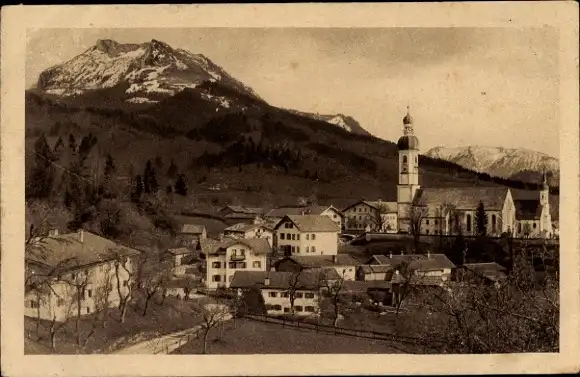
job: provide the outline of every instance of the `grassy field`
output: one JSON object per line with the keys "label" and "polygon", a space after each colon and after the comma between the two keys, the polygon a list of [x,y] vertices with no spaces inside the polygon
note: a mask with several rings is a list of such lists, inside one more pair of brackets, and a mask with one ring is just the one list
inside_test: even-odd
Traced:
{"label": "grassy field", "polygon": [[[119,314],[116,308],[110,310],[104,323],[100,322],[93,336],[87,341],[86,345],[79,353],[87,354],[96,353],[108,353],[135,341],[166,334],[190,328],[198,325],[200,321],[191,308],[192,301],[183,301],[167,298],[162,306],[151,302],[147,314],[143,317],[141,305],[135,305],[127,309],[125,324],[118,321]],[[51,349],[49,332],[50,322],[41,320],[38,336],[36,330],[36,319],[25,317],[25,354],[45,354],[49,353],[64,354],[76,354],[79,349],[76,343],[75,318],[69,320],[57,334],[56,349]],[[80,323],[81,343],[86,339],[92,327],[93,316],[82,316]]]}
{"label": "grassy field", "polygon": [[[331,354],[347,354],[356,353],[360,354],[371,353],[402,353],[396,346],[384,341],[365,339],[325,333],[318,333],[314,331],[285,327],[276,324],[272,324],[243,319],[237,319],[234,328],[234,322],[230,321],[225,325],[221,339],[219,339],[219,330],[215,329],[210,334],[210,339],[208,343],[208,354]],[[174,354],[197,354],[202,353],[202,340],[198,339],[183,346],[172,353]]]}

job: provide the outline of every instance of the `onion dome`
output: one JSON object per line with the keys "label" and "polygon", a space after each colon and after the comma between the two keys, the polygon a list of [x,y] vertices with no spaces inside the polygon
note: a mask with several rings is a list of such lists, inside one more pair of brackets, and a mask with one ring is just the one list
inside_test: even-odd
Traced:
{"label": "onion dome", "polygon": [[397,143],[398,150],[419,150],[419,140],[416,136],[412,135],[407,135],[400,137]]}
{"label": "onion dome", "polygon": [[403,123],[404,125],[408,125],[413,123],[413,119],[408,111],[406,115],[403,119]]}

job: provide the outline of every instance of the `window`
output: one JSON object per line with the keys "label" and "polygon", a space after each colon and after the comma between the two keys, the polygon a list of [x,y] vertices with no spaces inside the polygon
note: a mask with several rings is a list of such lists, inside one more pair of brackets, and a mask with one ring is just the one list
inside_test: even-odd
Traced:
{"label": "window", "polygon": [[496,232],[496,215],[494,214],[492,214],[492,231],[495,232]]}
{"label": "window", "polygon": [[88,291],[88,297],[91,298],[92,296],[92,291],[90,288]]}
{"label": "window", "polygon": [[310,246],[306,246],[306,252],[307,254],[310,250]]}
{"label": "window", "polygon": [[426,225],[429,225],[429,221],[430,220],[426,219]]}
{"label": "window", "polygon": [[64,305],[65,303],[64,299],[62,298],[58,298],[57,301],[57,306],[60,307]]}
{"label": "window", "polygon": [[471,216],[472,215],[468,214],[466,216],[466,230],[469,232],[471,232],[472,223]]}
{"label": "window", "polygon": [[312,240],[315,240],[316,239],[316,235],[314,234],[312,234],[311,237]]}
{"label": "window", "polygon": [[296,239],[296,235],[294,234],[292,234],[291,237],[292,240],[295,240]]}
{"label": "window", "polygon": [[426,229],[426,234],[429,235],[429,229]]}
{"label": "window", "polygon": [[254,267],[252,268],[261,268],[261,261],[254,261],[252,266]]}
{"label": "window", "polygon": [[296,292],[296,298],[303,298],[303,293],[299,292]]}
{"label": "window", "polygon": [[305,298],[309,299],[313,299],[314,297],[314,293],[306,293],[305,296]]}
{"label": "window", "polygon": [[278,297],[277,294],[277,292],[269,292],[268,296],[274,298]]}
{"label": "window", "polygon": [[522,231],[522,224],[520,223],[518,223],[518,233],[521,233]]}
{"label": "window", "polygon": [[280,239],[283,240],[285,239],[285,234],[284,233],[280,233]]}
{"label": "window", "polygon": [[238,263],[236,267],[242,269],[246,269],[246,266],[247,268],[246,262],[240,262],[242,263]]}
{"label": "window", "polygon": [[406,164],[408,162],[407,157],[406,155],[403,155],[403,164]]}
{"label": "window", "polygon": [[313,254],[316,250],[315,246],[312,246],[311,249],[311,251]]}
{"label": "window", "polygon": [[287,298],[289,297],[289,293],[287,292],[283,292],[282,294],[281,292],[281,297],[286,298]]}
{"label": "window", "polygon": [[359,220],[362,220],[362,216],[359,216]]}
{"label": "window", "polygon": [[312,312],[310,313],[314,312],[314,307],[312,306],[306,306],[305,309],[306,312]]}
{"label": "window", "polygon": [[284,313],[289,313],[290,312],[290,308],[288,307],[284,307]]}
{"label": "window", "polygon": [[436,218],[435,223],[435,225],[438,225],[438,221]]}
{"label": "window", "polygon": [[213,262],[212,264],[212,268],[221,268],[221,266],[220,262]]}
{"label": "window", "polygon": [[537,225],[535,221],[533,224],[533,227],[535,230]]}
{"label": "window", "polygon": [[234,269],[236,268],[236,263],[234,262],[230,262],[229,264],[229,268]]}
{"label": "window", "polygon": [[306,234],[306,240],[309,240],[309,234]]}
{"label": "window", "polygon": [[219,275],[213,275],[212,277],[212,281],[215,282],[220,282],[221,280],[221,276]]}
{"label": "window", "polygon": [[88,307],[87,306],[86,311],[87,314],[90,313],[90,308]]}
{"label": "window", "polygon": [[277,304],[273,306],[273,309],[278,311],[282,310],[282,309],[281,305]]}
{"label": "window", "polygon": [[300,234],[297,234],[296,237],[297,240],[300,240]]}
{"label": "window", "polygon": [[74,273],[71,274],[71,279],[74,280],[75,280],[76,276],[76,274]]}
{"label": "window", "polygon": [[301,312],[303,311],[303,307],[301,306],[295,306],[296,313],[297,312]]}
{"label": "window", "polygon": [[291,252],[294,253],[295,253],[295,246],[291,246]]}
{"label": "window", "polygon": [[296,252],[299,253],[300,253],[300,248],[298,245],[296,248]]}

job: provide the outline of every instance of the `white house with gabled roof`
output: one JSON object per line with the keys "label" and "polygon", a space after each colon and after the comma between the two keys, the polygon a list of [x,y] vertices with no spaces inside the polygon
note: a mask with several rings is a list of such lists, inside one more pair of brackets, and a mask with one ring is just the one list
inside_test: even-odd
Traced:
{"label": "white house with gabled roof", "polygon": [[326,216],[314,215],[287,215],[274,227],[275,235],[275,247],[286,255],[336,255],[338,252],[338,235],[340,231],[339,227],[333,220]]}

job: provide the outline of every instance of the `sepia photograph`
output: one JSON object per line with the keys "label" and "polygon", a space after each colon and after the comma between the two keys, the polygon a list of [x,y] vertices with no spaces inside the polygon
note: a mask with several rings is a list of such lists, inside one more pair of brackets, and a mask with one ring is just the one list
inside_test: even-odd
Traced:
{"label": "sepia photograph", "polygon": [[[563,64],[560,28],[551,25],[498,26],[27,26],[22,39],[21,224],[8,218],[3,207],[3,225],[21,226],[23,301],[13,301],[24,313],[17,322],[22,324],[24,355],[406,355],[560,354],[562,348],[562,280],[561,235],[574,233],[565,250],[577,264],[577,232],[572,221],[566,221],[561,190],[566,185],[563,159],[577,168],[578,129],[573,137],[576,150],[563,149]],[[578,202],[577,181],[562,195]]]}

